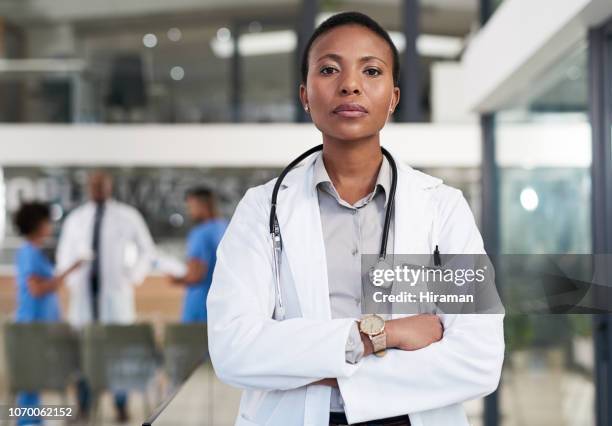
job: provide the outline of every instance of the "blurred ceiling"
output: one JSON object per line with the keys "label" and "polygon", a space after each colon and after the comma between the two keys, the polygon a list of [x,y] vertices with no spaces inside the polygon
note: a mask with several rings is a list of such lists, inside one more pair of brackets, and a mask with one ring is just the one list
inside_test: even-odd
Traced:
{"label": "blurred ceiling", "polygon": [[[298,17],[300,2],[296,0],[131,0],[5,0],[0,3],[0,16],[17,25],[36,25],[54,23],[69,23],[93,28],[110,24],[135,23],[144,19],[148,22],[157,19],[162,20],[172,17],[186,21],[221,22],[242,20],[279,21],[294,21]],[[477,15],[477,0],[421,0],[421,31],[425,33],[458,36],[464,36],[470,32]],[[390,30],[399,30],[401,16],[398,12],[403,0],[328,0],[319,2],[320,11],[356,10],[369,14]]]}

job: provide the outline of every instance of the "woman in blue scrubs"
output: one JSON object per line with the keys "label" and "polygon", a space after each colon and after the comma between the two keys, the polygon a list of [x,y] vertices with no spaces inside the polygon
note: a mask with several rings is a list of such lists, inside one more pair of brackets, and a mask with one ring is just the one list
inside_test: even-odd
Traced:
{"label": "woman in blue scrubs", "polygon": [[187,273],[181,277],[168,277],[172,283],[186,288],[181,319],[182,323],[207,322],[206,300],[212,281],[213,272],[216,262],[216,251],[228,224],[227,220],[219,216],[215,194],[207,188],[199,187],[188,191],[186,195],[186,206],[190,217],[196,225],[189,233],[187,240]]}
{"label": "woman in blue scrubs", "polygon": [[[15,215],[14,222],[19,234],[24,237],[24,242],[18,250],[15,257],[16,270],[17,302],[15,321],[19,323],[42,322],[55,322],[60,321],[60,312],[57,291],[66,276],[79,267],[82,261],[78,261],[62,274],[54,275],[54,267],[41,249],[53,231],[49,207],[44,204],[36,202],[24,203]],[[17,397],[17,403],[18,407],[35,406],[40,402],[38,392],[20,392]],[[37,418],[21,418],[17,424],[24,425],[41,424],[41,420]]]}

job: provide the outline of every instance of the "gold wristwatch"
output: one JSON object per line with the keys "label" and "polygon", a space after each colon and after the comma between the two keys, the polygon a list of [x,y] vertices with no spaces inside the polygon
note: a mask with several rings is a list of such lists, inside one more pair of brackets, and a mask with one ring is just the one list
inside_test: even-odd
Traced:
{"label": "gold wristwatch", "polygon": [[384,332],[385,320],[377,314],[371,314],[363,317],[359,322],[359,331],[369,336],[371,342],[372,342],[374,354],[380,357],[384,356],[386,353],[386,333]]}

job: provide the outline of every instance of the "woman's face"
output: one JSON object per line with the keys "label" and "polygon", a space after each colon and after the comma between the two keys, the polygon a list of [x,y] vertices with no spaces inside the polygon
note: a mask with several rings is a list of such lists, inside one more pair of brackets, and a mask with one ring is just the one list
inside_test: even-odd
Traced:
{"label": "woman's face", "polygon": [[383,39],[367,28],[357,25],[346,25],[333,29],[321,36],[312,44],[309,56],[309,65],[306,86],[300,85],[300,95],[303,105],[309,107],[311,117],[317,128],[325,135],[341,140],[353,140],[365,138],[378,134],[399,101],[399,88],[394,87],[392,74],[393,60],[391,49]]}
{"label": "woman's face", "polygon": [[40,222],[34,233],[36,237],[43,240],[47,240],[53,233],[53,224],[50,219],[45,219]]}

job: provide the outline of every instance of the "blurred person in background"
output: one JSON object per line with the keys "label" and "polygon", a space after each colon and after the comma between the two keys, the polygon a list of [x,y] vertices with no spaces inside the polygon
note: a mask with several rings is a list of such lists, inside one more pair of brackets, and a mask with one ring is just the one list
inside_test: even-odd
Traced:
{"label": "blurred person in background", "polygon": [[[155,255],[154,243],[143,217],[135,208],[112,199],[112,180],[110,175],[103,171],[94,171],[88,177],[88,190],[90,201],[70,213],[63,226],[58,247],[58,265],[68,265],[78,257],[86,256],[91,258],[90,266],[72,275],[67,281],[70,292],[69,320],[72,325],[79,328],[92,322],[100,322],[106,324],[131,324],[136,320],[134,297],[134,286],[142,283],[150,269]],[[81,380],[78,387],[80,415],[87,418],[90,405],[90,393],[86,382]],[[123,422],[128,421],[127,396],[126,392],[115,392],[115,403],[118,421]]]}
{"label": "blurred person in background", "polygon": [[[82,259],[76,259],[62,274],[55,274],[53,265],[41,250],[53,231],[53,227],[50,217],[50,210],[47,205],[37,202],[30,202],[22,205],[17,212],[14,219],[15,225],[20,235],[25,239],[15,256],[17,295],[17,307],[15,321],[20,323],[41,322],[58,322],[61,318],[57,292],[66,277],[82,265]],[[40,402],[39,394],[35,392],[20,392],[17,397],[17,405],[21,407],[32,406],[37,406]],[[41,424],[40,418],[22,418],[17,421],[17,425]]]}
{"label": "blurred person in background", "polygon": [[189,216],[196,225],[191,230],[187,239],[187,272],[182,276],[168,276],[172,284],[184,286],[186,290],[184,298],[181,321],[185,323],[207,322],[206,299],[212,280],[213,273],[216,262],[216,251],[227,226],[227,221],[219,215],[217,205],[217,198],[211,190],[203,187],[189,189],[186,195],[186,205]]}

